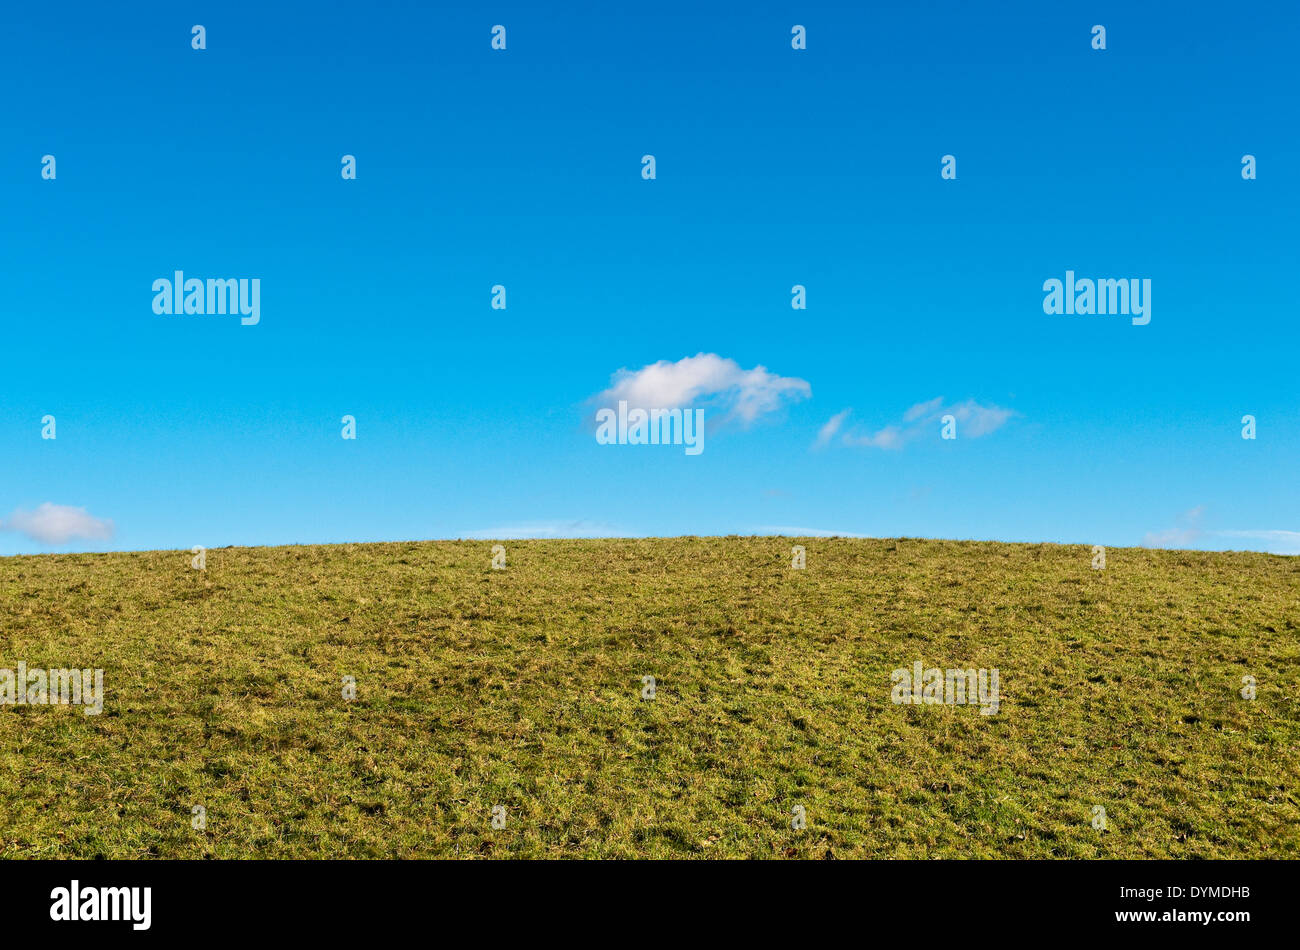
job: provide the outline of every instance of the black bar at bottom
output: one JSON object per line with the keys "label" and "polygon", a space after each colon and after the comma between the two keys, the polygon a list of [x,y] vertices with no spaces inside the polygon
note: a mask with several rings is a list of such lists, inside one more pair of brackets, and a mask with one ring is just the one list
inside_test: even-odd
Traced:
{"label": "black bar at bottom", "polygon": [[999,861],[859,862],[243,862],[0,862],[0,913],[11,935],[46,930],[86,936],[113,931],[124,937],[284,935],[338,939],[402,927],[463,922],[473,930],[541,932],[563,922],[570,928],[616,927],[603,933],[665,937],[683,924],[688,911],[694,932],[761,933],[775,923],[844,923],[858,931],[902,937],[988,933],[987,927],[1046,926],[1068,934],[1166,933],[1179,940],[1192,933],[1221,939],[1283,927],[1293,916],[1300,866],[1293,862],[1003,862]]}

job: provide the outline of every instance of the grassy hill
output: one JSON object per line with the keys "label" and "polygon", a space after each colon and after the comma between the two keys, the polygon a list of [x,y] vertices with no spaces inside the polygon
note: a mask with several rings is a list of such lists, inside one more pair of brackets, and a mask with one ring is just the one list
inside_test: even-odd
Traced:
{"label": "grassy hill", "polygon": [[[489,542],[438,542],[209,550],[206,571],[191,570],[188,551],[0,558],[0,666],[104,668],[106,701],[99,717],[70,706],[0,706],[0,857],[634,857],[1300,857],[1300,557],[1114,549],[1097,571],[1088,547],[893,540],[692,539],[506,542],[507,568],[492,570]],[[998,669],[1001,711],[985,717],[972,705],[898,705],[891,701],[891,670],[923,666]],[[791,569],[791,545],[807,546],[807,568]],[[206,830],[192,829],[192,807],[205,808]],[[1247,674],[1258,682],[1254,701],[1240,695]],[[356,699],[343,698],[343,676],[356,677]],[[795,805],[807,813],[803,831],[790,827]],[[643,698],[643,676],[656,677],[654,699]],[[504,806],[505,828],[492,828],[493,806]]]}

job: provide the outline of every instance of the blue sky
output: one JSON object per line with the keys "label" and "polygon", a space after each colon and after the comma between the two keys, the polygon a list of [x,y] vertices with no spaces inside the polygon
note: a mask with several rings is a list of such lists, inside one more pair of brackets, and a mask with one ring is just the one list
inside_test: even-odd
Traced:
{"label": "blue sky", "polygon": [[[0,553],[508,536],[824,533],[1300,551],[1300,387],[1297,382],[1296,8],[1285,4],[1106,3],[722,4],[432,6],[413,2],[311,7],[263,3],[11,6],[0,17],[0,74],[6,91],[0,163],[6,361],[0,389]],[[706,414],[706,449],[596,443],[593,410],[621,391],[658,394],[656,378]],[[177,270],[198,278],[259,278],[261,319],[153,313],[152,282]],[[1078,276],[1152,280],[1151,323],[1135,327],[1125,315],[1045,315],[1043,281]],[[957,439],[941,439],[939,415],[957,406]],[[807,310],[791,310],[792,285],[807,287]],[[492,25],[507,27],[507,49],[490,49]],[[1258,179],[1242,180],[1242,155],[1256,155]],[[791,49],[792,25],[807,27],[807,50]],[[356,180],[340,177],[342,155],[357,156]],[[1107,27],[1107,49],[1091,49],[1093,24]],[[357,439],[341,439],[342,415],[356,416]],[[506,286],[507,309],[489,307],[494,284]],[[207,49],[191,49],[192,25],[205,25]],[[956,156],[956,180],[939,177],[944,154]],[[656,180],[642,180],[642,155],[656,156]],[[1257,417],[1257,439],[1241,438],[1244,414]],[[56,179],[41,178],[43,155],[56,156]],[[56,417],[56,439],[41,439],[44,415]]]}

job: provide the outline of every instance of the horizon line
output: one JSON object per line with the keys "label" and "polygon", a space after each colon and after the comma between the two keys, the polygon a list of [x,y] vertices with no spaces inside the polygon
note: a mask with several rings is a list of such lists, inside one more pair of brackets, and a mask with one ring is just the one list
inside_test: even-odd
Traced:
{"label": "horizon line", "polygon": [[[296,542],[260,544],[229,544],[203,547],[205,552],[229,550],[259,550],[306,547],[339,547],[357,545],[390,545],[513,542],[548,543],[573,543],[599,541],[666,541],[689,540],[774,539],[809,541],[895,541],[984,545],[1001,544],[1021,546],[1082,547],[1090,549],[1097,546],[1116,551],[1134,550],[1141,551],[1209,554],[1250,554],[1279,557],[1300,557],[1300,553],[1291,554],[1244,548],[1211,549],[1188,547],[1160,547],[1137,544],[1122,545],[1100,544],[1095,541],[1014,541],[991,538],[958,538],[911,536],[877,536],[846,532],[798,533],[777,531],[721,534],[647,535],[535,536],[505,534],[489,536],[481,532],[445,537],[315,542]],[[0,559],[27,557],[91,556],[120,554],[193,553],[192,547],[26,552],[0,555]]]}

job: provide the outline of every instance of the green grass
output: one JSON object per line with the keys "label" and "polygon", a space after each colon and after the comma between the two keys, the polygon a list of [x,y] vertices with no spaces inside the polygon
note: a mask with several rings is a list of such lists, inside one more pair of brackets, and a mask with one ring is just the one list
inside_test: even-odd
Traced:
{"label": "green grass", "polygon": [[[507,542],[508,568],[490,569],[490,543],[442,542],[209,550],[206,572],[190,570],[187,551],[0,558],[0,667],[103,667],[107,697],[100,717],[77,708],[0,706],[0,857],[1013,857],[1300,857],[1300,559],[1256,554],[1109,549],[1105,571],[1092,571],[1087,547],[892,540],[689,539]],[[999,669],[1002,711],[986,718],[973,706],[894,705],[889,672],[919,660],[927,666]],[[807,546],[807,569],[790,569],[791,544]],[[206,808],[206,832],[191,829],[191,806]],[[1243,675],[1257,677],[1257,699],[1241,698]],[[807,829],[790,828],[792,806],[805,806]],[[506,828],[491,828],[492,806],[507,807]],[[656,698],[641,698],[643,675],[657,677]],[[343,676],[357,677],[357,699],[342,698]],[[1093,807],[1106,809],[1106,831],[1092,828]]]}

